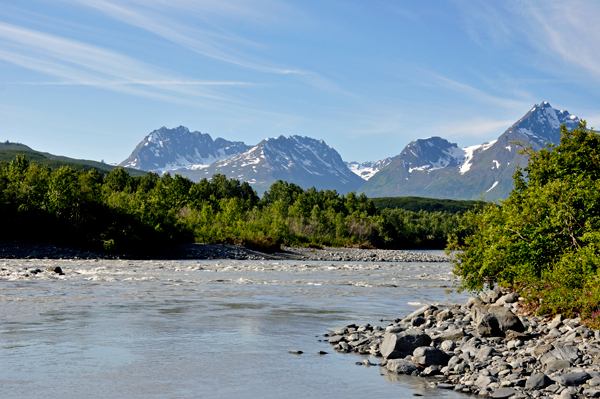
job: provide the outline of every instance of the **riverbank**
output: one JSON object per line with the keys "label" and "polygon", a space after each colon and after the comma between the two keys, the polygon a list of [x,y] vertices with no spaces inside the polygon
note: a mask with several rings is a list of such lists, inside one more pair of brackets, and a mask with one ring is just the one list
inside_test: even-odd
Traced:
{"label": "riverbank", "polygon": [[[380,365],[385,373],[405,374],[429,378],[433,387],[486,397],[499,398],[559,398],[564,399],[600,397],[600,333],[580,324],[580,319],[563,319],[560,315],[553,318],[518,316],[522,298],[515,294],[492,291],[482,294],[481,298],[472,298],[465,304],[445,307],[425,306],[383,328],[378,326],[352,324],[331,329],[326,335],[336,351],[384,357]],[[366,359],[359,364],[371,365],[370,360]]]}
{"label": "riverbank", "polygon": [[251,250],[239,244],[186,244],[178,246],[166,251],[149,255],[139,254],[113,254],[43,243],[12,242],[0,241],[0,259],[144,259],[161,259],[165,260],[188,259],[206,259],[257,260],[291,260],[324,261],[373,262],[447,262],[448,258],[442,255],[436,255],[421,251],[364,249],[350,248],[331,248],[319,249],[282,247],[280,251],[273,253],[267,253]]}

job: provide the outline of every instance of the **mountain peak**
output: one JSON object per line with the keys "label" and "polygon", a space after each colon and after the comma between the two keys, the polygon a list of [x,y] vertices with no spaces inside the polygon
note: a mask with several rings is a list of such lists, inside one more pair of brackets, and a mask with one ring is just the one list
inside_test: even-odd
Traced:
{"label": "mountain peak", "polygon": [[201,166],[210,164],[217,160],[225,159],[245,151],[251,147],[241,142],[233,142],[219,138],[213,141],[212,137],[208,134],[196,131],[192,132],[186,127],[181,126],[171,129],[162,127],[153,131],[142,140],[127,159],[117,165],[120,166],[159,172],[163,172],[192,165]]}

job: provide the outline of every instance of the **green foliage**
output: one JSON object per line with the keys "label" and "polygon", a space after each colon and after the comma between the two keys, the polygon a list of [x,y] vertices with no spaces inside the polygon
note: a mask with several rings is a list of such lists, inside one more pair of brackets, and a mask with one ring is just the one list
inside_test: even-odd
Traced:
{"label": "green foliage", "polygon": [[455,274],[462,278],[458,288],[476,291],[498,284],[518,288],[540,312],[561,312],[567,315],[581,314],[597,324],[598,300],[588,298],[600,298],[600,288],[598,272],[600,263],[600,136],[596,131],[587,129],[585,123],[569,133],[563,125],[560,144],[536,152],[526,149],[530,156],[528,165],[524,170],[518,169],[514,175],[515,187],[508,199],[501,202],[501,207],[487,204],[481,212],[467,212],[461,220],[461,230],[465,238],[453,237],[447,249],[453,251]]}
{"label": "green foliage", "polygon": [[422,210],[428,212],[437,212],[460,213],[468,211],[481,206],[485,203],[481,201],[463,200],[438,199],[434,198],[412,197],[387,197],[373,198],[372,200],[377,209],[402,209],[417,212]]}
{"label": "green foliage", "polygon": [[46,240],[81,245],[114,253],[128,251],[152,252],[173,244],[192,241],[208,243],[242,243],[250,248],[273,252],[283,244],[317,247],[325,246],[343,246],[397,248],[440,248],[445,245],[447,236],[458,227],[458,216],[444,212],[415,212],[399,209],[378,210],[371,199],[353,192],[343,195],[331,190],[303,189],[296,184],[279,181],[274,183],[261,199],[249,184],[218,174],[197,183],[178,175],[146,173],[141,176],[132,176],[121,167],[104,174],[94,169],[86,171],[65,166],[53,169],[18,155],[8,163],[0,163],[0,207],[6,222],[2,234],[11,238]]}

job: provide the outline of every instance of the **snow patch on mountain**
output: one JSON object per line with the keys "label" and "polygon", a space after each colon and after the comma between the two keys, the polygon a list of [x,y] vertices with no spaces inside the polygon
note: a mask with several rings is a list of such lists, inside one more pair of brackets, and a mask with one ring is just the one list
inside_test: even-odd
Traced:
{"label": "snow patch on mountain", "polygon": [[351,162],[345,162],[345,163],[349,170],[365,180],[368,180],[380,170],[393,161],[393,157],[389,157],[379,161],[368,161],[361,163],[355,161]]}

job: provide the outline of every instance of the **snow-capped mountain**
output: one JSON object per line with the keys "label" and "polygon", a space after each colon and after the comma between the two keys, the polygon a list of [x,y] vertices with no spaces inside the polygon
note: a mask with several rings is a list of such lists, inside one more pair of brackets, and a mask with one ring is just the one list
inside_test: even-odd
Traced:
{"label": "snow-capped mountain", "polygon": [[159,172],[164,172],[193,165],[198,168],[203,166],[207,166],[218,160],[226,159],[246,151],[252,147],[240,142],[234,142],[219,138],[213,141],[210,135],[201,133],[197,131],[191,132],[186,127],[180,126],[173,129],[161,128],[153,131],[142,140],[127,159],[117,165],[138,169]]}
{"label": "snow-capped mountain", "polygon": [[563,123],[570,131],[580,124],[579,118],[564,111],[559,111],[551,107],[547,101],[535,106],[529,112],[508,129],[496,140],[479,145],[462,148],[439,137],[416,140],[412,142],[388,165],[372,177],[360,190],[372,197],[399,196],[416,196],[455,199],[477,199],[483,192],[486,200],[506,199],[513,186],[512,177],[517,165],[526,166],[528,157],[518,153],[519,149],[513,142],[519,142],[526,146],[530,145],[536,150],[548,143],[558,143],[560,139],[560,127]]}
{"label": "snow-capped mountain", "polygon": [[378,161],[367,161],[362,163],[354,162],[345,162],[346,166],[354,173],[363,179],[368,180],[380,170],[392,162],[393,158],[388,158]]}
{"label": "snow-capped mountain", "polygon": [[306,189],[312,187],[319,189],[329,189],[344,193],[358,189],[365,181],[350,171],[336,150],[329,146],[324,141],[301,136],[279,137],[273,138],[267,138],[254,147],[243,153],[224,160],[217,161],[205,168],[196,168],[190,167],[173,171],[197,181],[203,178],[211,178],[215,173],[223,174],[230,178],[234,178],[249,182],[260,193],[264,192],[273,183],[278,179],[297,184]]}

